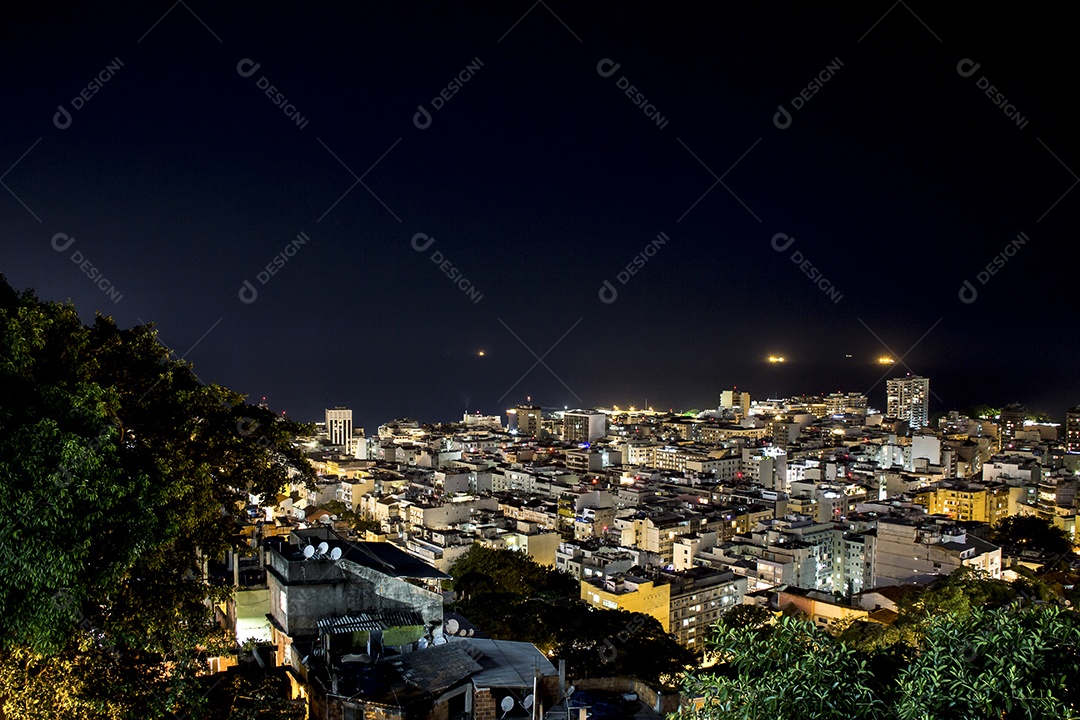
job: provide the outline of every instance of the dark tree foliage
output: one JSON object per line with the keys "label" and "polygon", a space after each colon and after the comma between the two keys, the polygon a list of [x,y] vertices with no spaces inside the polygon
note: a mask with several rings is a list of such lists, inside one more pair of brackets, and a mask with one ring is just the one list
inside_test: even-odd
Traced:
{"label": "dark tree foliage", "polygon": [[540,565],[525,554],[511,550],[491,549],[475,543],[467,553],[457,560],[450,570],[454,583],[454,589],[462,598],[468,598],[484,592],[509,593],[529,597],[577,597],[579,592],[578,582],[560,571]]}
{"label": "dark tree foliage", "polygon": [[670,682],[696,663],[693,655],[674,640],[654,617],[637,613],[594,608],[580,601],[580,583],[564,573],[540,565],[526,555],[512,550],[497,550],[475,545],[450,570],[459,599],[454,608],[495,638],[531,642],[543,652],[567,661],[567,674],[573,678],[617,676],[635,677],[653,683]]}
{"label": "dark tree foliage", "polygon": [[1054,525],[1050,521],[1034,516],[1011,516],[1002,520],[993,528],[990,539],[994,544],[1020,549],[1028,549],[1038,551],[1048,555],[1063,555],[1073,551],[1073,544],[1068,534],[1062,529]]}
{"label": "dark tree foliage", "polygon": [[379,530],[381,526],[378,521],[364,517],[357,513],[348,509],[344,502],[337,500],[331,500],[324,503],[321,507],[346,523],[354,532],[362,534],[368,531]]}
{"label": "dark tree foliage", "polygon": [[748,627],[758,629],[764,629],[771,624],[775,618],[774,613],[768,609],[759,605],[742,604],[733,606],[724,612],[716,622],[723,627],[736,629]]}
{"label": "dark tree foliage", "polygon": [[799,720],[814,718],[886,718],[885,704],[875,695],[871,686],[872,672],[864,655],[834,638],[808,620],[782,616],[765,635],[754,625],[732,626],[716,623],[708,641],[710,651],[719,658],[719,665],[688,674],[683,686],[686,695],[700,699],[681,710],[676,719],[706,718],[714,720],[755,719]]}
{"label": "dark tree foliage", "polygon": [[670,685],[676,683],[684,673],[696,666],[697,662],[693,654],[677,642],[672,635],[665,632],[659,621],[649,615],[618,610],[598,609],[578,601],[553,618],[556,636],[555,655],[567,660],[568,673],[575,678],[600,677],[634,677],[654,685]]}
{"label": "dark tree foliage", "polygon": [[[682,689],[697,701],[687,704],[674,720],[749,720],[758,718],[799,719],[807,718],[929,720],[940,718],[1080,718],[1080,695],[1071,679],[1080,671],[1080,615],[1057,605],[1013,605],[992,608],[976,607],[964,613],[942,612],[924,618],[907,653],[890,671],[882,661],[897,648],[891,645],[874,652],[851,642],[850,629],[837,639],[806,620],[788,617],[778,620],[767,635],[748,627],[730,627],[716,623],[710,643],[721,664],[689,673]],[[899,645],[906,640],[898,634],[893,641]],[[881,632],[895,632],[895,625]]]}
{"label": "dark tree foliage", "polygon": [[900,617],[899,624],[920,625],[930,618],[944,613],[963,617],[968,615],[976,608],[995,608],[1007,605],[1016,600],[1019,594],[1017,588],[1011,583],[991,577],[983,571],[968,567],[962,567],[923,590],[904,596],[897,604]]}
{"label": "dark tree foliage", "polygon": [[243,402],[244,397],[223,387],[201,383],[187,363],[173,359],[149,324],[123,330],[101,315],[90,327],[82,324],[73,306],[39,301],[31,292],[16,293],[0,275],[0,504],[5,520],[0,532],[0,703],[4,718],[160,716],[196,708],[205,656],[229,650],[230,643],[216,627],[207,601],[226,598],[228,590],[204,584],[198,571],[204,557],[217,557],[228,548],[247,551],[234,519],[252,493],[272,497],[293,481],[313,483],[313,470],[291,440],[307,428]]}
{"label": "dark tree foliage", "polygon": [[920,649],[914,660],[901,672],[896,684],[896,699],[893,708],[899,718],[933,718],[944,717],[1021,719],[1026,718],[1080,718],[1080,695],[1073,680],[1080,666],[1080,617],[1073,611],[1053,605],[1023,607],[977,608],[967,616],[940,615],[928,622]]}

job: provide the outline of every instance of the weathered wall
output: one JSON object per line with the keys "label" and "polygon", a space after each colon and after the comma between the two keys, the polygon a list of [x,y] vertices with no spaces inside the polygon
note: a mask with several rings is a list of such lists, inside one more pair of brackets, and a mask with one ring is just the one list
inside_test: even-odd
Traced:
{"label": "weathered wall", "polygon": [[338,562],[346,574],[347,579],[349,611],[374,612],[403,611],[413,610],[421,614],[427,626],[436,626],[436,634],[441,634],[443,619],[443,604],[441,595],[431,592],[400,579],[391,577],[344,559]]}
{"label": "weathered wall", "polygon": [[576,689],[586,690],[593,689],[624,693],[633,692],[637,694],[639,699],[651,708],[656,709],[658,696],[660,704],[659,712],[664,715],[675,711],[679,708],[680,695],[677,691],[659,692],[648,685],[636,679],[621,677],[610,677],[608,678],[592,678],[577,680],[573,684]]}

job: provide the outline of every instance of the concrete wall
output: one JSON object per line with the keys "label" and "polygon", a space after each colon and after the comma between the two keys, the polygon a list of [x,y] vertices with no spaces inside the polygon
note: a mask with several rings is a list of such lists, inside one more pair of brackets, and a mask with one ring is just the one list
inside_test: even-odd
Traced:
{"label": "concrete wall", "polygon": [[623,693],[634,692],[643,703],[662,715],[677,711],[680,703],[680,695],[677,690],[659,691],[636,679],[620,677],[610,677],[608,678],[589,678],[576,680],[572,683],[576,689],[585,690],[591,690],[595,689]]}
{"label": "concrete wall", "polygon": [[349,581],[349,602],[356,603],[348,611],[377,612],[400,611],[412,610],[421,614],[427,626],[434,626],[436,635],[442,634],[443,610],[442,596],[411,584],[402,579],[389,576],[344,559],[338,562],[345,571]]}
{"label": "concrete wall", "polygon": [[[289,635],[294,637],[317,634],[317,621],[329,615],[340,614],[347,605],[346,584],[343,580],[325,584],[297,585],[284,586],[273,572],[268,572],[269,604],[270,613]],[[286,597],[287,607],[282,607],[283,593]]]}

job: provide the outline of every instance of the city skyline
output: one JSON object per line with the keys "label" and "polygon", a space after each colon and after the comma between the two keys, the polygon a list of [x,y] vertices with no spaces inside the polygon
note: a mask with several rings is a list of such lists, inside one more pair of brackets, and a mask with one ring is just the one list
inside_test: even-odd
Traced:
{"label": "city skyline", "polygon": [[72,300],[87,321],[99,309],[125,327],[154,321],[165,344],[193,364],[201,379],[231,387],[301,420],[317,420],[326,407],[350,406],[358,428],[406,416],[454,421],[465,411],[498,414],[530,397],[543,406],[572,408],[648,402],[657,408],[711,408],[720,390],[738,385],[756,398],[839,391],[862,392],[884,409],[886,378],[909,374],[932,378],[929,413],[1019,401],[1060,421],[1080,397],[1066,326],[1072,272],[1057,255],[1074,234],[1080,150],[1065,112],[1069,25],[1053,9],[1029,8],[997,16],[978,5],[885,4],[844,10],[801,7],[584,7],[550,2],[453,7],[430,3],[297,9],[287,5],[213,7],[189,3],[71,9],[60,4],[5,8],[4,76],[8,90],[0,200],[7,236],[0,246],[0,269],[12,285],[48,300]]}

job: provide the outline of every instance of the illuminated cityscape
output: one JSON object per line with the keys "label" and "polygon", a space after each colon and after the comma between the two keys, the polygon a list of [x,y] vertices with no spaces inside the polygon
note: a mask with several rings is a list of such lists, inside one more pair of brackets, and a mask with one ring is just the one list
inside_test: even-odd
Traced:
{"label": "illuminated cityscape", "polygon": [[462,3],[66,3],[47,0],[0,7],[5,105],[0,177],[0,510],[0,720],[639,720],[1080,718],[1080,498],[1080,377],[1071,327],[1080,148],[1069,105],[1076,29],[1067,7],[911,2],[845,5],[532,1]]}

